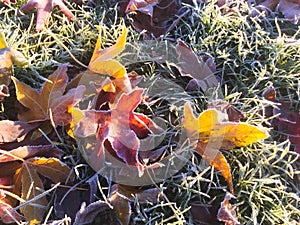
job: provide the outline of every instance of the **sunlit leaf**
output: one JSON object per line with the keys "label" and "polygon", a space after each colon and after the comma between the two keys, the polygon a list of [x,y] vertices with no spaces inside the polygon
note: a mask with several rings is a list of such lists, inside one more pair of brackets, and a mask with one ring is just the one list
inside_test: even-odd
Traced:
{"label": "sunlit leaf", "polygon": [[19,142],[23,140],[30,131],[37,127],[38,124],[31,124],[21,121],[17,121],[3,120],[1,121],[0,122],[1,131],[0,136],[0,143],[5,143],[17,141]]}
{"label": "sunlit leaf", "polygon": [[219,150],[221,149],[228,150],[237,147],[245,146],[267,137],[266,133],[257,127],[241,122],[228,122],[228,115],[214,109],[210,109],[203,112],[196,118],[194,115],[190,104],[186,103],[184,113],[183,125],[186,130],[188,138],[190,139],[195,148],[201,156],[208,160],[209,163],[222,173],[229,186],[231,192],[233,193],[233,188],[230,168],[225,158]]}
{"label": "sunlit leaf", "polygon": [[55,147],[51,145],[40,145],[38,146],[22,146],[15,149],[9,151],[5,151],[5,153],[1,152],[0,159],[0,163],[7,162],[9,162],[22,159],[27,159],[32,157],[39,156],[58,157],[61,152]]}
{"label": "sunlit leaf", "polygon": [[[0,31],[0,85],[4,85],[8,86],[9,85],[11,81],[12,71],[13,64],[17,65],[18,66],[23,66],[27,64],[27,61],[22,53],[11,48],[7,45],[4,34]],[[3,88],[5,87],[2,87],[3,91],[4,90]],[[6,96],[1,96],[4,97]]]}
{"label": "sunlit leaf", "polygon": [[15,84],[16,88],[16,93],[18,101],[23,105],[28,108],[28,111],[23,112],[18,115],[20,120],[29,122],[30,121],[40,121],[49,120],[51,114],[55,125],[65,125],[71,122],[72,118],[68,112],[68,108],[73,105],[76,100],[81,98],[84,90],[84,86],[79,86],[76,88],[71,89],[65,94],[64,94],[68,79],[67,74],[67,65],[62,65],[51,75],[49,76],[47,81],[42,86],[41,90],[34,89],[26,84],[19,81],[15,78],[12,78]]}
{"label": "sunlit leaf", "polygon": [[140,103],[142,99],[143,91],[142,89],[137,89],[127,94],[122,94],[113,108],[107,111],[103,110],[92,110],[84,111],[84,118],[79,123],[74,133],[76,138],[85,139],[91,137],[95,137],[94,146],[90,149],[85,149],[83,154],[88,162],[94,170],[98,171],[101,167],[101,163],[105,154],[105,150],[113,151],[116,156],[128,165],[136,166],[139,172],[143,173],[143,166],[138,157],[138,152],[140,148],[140,138],[148,138],[151,133],[162,132],[159,128],[151,119],[144,115],[134,112],[136,108]]}

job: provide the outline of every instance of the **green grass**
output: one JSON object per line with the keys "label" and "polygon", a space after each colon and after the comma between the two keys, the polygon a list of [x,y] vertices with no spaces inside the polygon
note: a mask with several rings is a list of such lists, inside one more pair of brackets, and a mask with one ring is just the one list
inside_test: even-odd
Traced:
{"label": "green grass", "polygon": [[[190,12],[182,18],[176,27],[166,38],[185,41],[198,54],[205,52],[214,57],[217,67],[215,75],[220,78],[222,84],[219,96],[247,114],[245,121],[254,125],[268,124],[270,120],[259,113],[268,104],[261,95],[265,89],[272,85],[278,90],[280,99],[292,101],[292,108],[299,111],[300,43],[299,27],[283,20],[280,14],[268,17],[252,18],[246,4],[238,11],[223,14],[213,3],[198,7],[189,7]],[[299,156],[291,150],[288,142],[279,142],[275,134],[259,143],[225,152],[225,156],[231,166],[236,199],[232,201],[241,224],[298,224],[300,220]],[[133,211],[132,218],[135,224],[191,224],[191,219],[189,212],[190,200],[197,200],[210,206],[212,201],[220,204],[228,188],[221,174],[203,162],[196,153],[183,169],[172,177],[157,185],[167,198],[157,204],[142,205],[137,202],[132,206]],[[34,14],[16,16],[15,7],[1,7],[0,12],[1,28],[7,37],[9,45],[21,51],[29,61],[29,66],[25,68],[15,68],[13,75],[34,87],[39,87],[45,77],[51,74],[61,63],[70,63],[69,72],[70,77],[74,77],[78,72],[84,70],[57,41],[46,32],[37,33],[34,29]],[[110,28],[103,31],[103,45],[108,46],[113,44],[120,32],[117,25],[123,20],[118,18],[114,2],[99,1],[97,7],[69,5],[78,20],[74,24],[57,10],[53,12],[47,27],[80,62],[87,65],[92,54],[98,33],[95,25],[105,25]],[[84,182],[94,174],[82,158],[72,141],[64,140],[68,150],[64,160],[70,165],[77,166],[78,182]],[[129,64],[128,68],[139,71],[149,79],[150,85],[153,77],[168,77],[172,72],[163,65],[156,64],[142,69]],[[190,97],[196,105],[197,111],[201,112],[214,97],[203,93],[191,93]],[[130,28],[128,42],[138,49],[141,42],[141,36]],[[173,73],[173,80],[184,88],[186,80]],[[153,109],[156,114],[162,113],[167,118],[170,113],[165,111],[164,105]],[[99,181],[102,185],[104,195],[107,194],[108,185],[100,176]],[[183,108],[179,106],[174,113],[180,116]],[[3,115],[10,119],[11,115],[6,114],[5,105],[1,103],[4,109]],[[145,111],[150,114],[154,112]]]}

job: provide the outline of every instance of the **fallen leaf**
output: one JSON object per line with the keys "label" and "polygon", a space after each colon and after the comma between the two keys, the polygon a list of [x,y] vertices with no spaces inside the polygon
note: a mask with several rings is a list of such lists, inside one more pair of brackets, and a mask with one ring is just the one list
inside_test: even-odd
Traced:
{"label": "fallen leaf", "polygon": [[233,184],[229,165],[226,159],[220,151],[220,149],[227,150],[237,147],[245,146],[267,137],[266,133],[261,130],[257,127],[241,122],[228,122],[228,115],[214,109],[209,109],[204,111],[196,118],[193,113],[191,105],[186,102],[184,110],[184,114],[183,125],[191,142],[200,155],[207,160],[217,170],[221,171],[221,172],[228,184],[231,192],[233,193]]}
{"label": "fallen leaf", "polygon": [[277,99],[276,95],[276,91],[274,87],[270,87],[264,91],[263,96],[266,99],[272,102],[276,103],[276,107],[269,106],[265,107],[266,115],[268,117],[272,117],[276,115],[278,116],[276,118],[272,119],[271,124],[273,128],[277,129],[282,136],[289,139],[292,145],[294,146],[297,153],[300,153],[300,115],[299,111],[293,110],[290,109],[291,105],[291,101],[281,101]]}
{"label": "fallen leaf", "polygon": [[1,97],[5,97],[7,96],[4,96],[9,94],[7,89],[4,87],[9,85],[11,81],[13,63],[17,66],[23,66],[27,64],[27,61],[22,53],[13,49],[8,46],[4,35],[3,32],[0,32],[0,85],[4,85],[6,86],[2,86],[0,90],[1,90],[3,96]]}
{"label": "fallen leaf", "polygon": [[[112,210],[112,206],[108,203],[103,201],[98,201],[94,202],[86,206],[85,202],[82,204],[80,209],[77,213],[75,218],[74,225],[95,224],[95,223],[100,224],[118,225],[122,225],[119,220],[115,217],[109,215]],[[95,218],[99,216],[101,213],[100,222],[99,219],[95,222]]]}
{"label": "fallen leaf", "polygon": [[178,63],[175,65],[179,70],[183,76],[187,76],[193,79],[188,83],[187,88],[189,90],[198,90],[200,87],[204,91],[211,87],[216,87],[219,83],[213,73],[216,71],[216,67],[211,57],[205,55],[201,57],[198,57],[191,48],[187,46],[184,42],[180,41],[179,40],[176,46],[176,51],[178,55]]}
{"label": "fallen leaf", "polygon": [[229,200],[234,197],[232,194],[228,193],[227,192],[224,198],[223,202],[221,202],[221,206],[219,210],[218,211],[217,218],[220,222],[221,221],[225,222],[225,225],[238,225],[240,224],[237,219],[236,214],[236,213],[234,210],[234,209],[230,203]]}
{"label": "fallen leaf", "polygon": [[152,188],[144,190],[136,187],[127,186],[118,184],[115,184],[111,189],[110,198],[109,196],[109,201],[122,223],[122,225],[128,225],[130,221],[131,211],[131,206],[130,202],[134,201],[135,198],[137,198],[138,202],[142,204],[151,203],[156,203],[159,199],[159,193],[160,191],[156,188]]}
{"label": "fallen leaf", "polygon": [[44,190],[43,184],[39,174],[50,179],[55,183],[61,182],[65,182],[68,177],[70,173],[70,168],[56,158],[35,157],[26,160],[22,163],[20,168],[15,171],[14,178],[14,182],[15,187],[13,191],[15,194],[19,195],[21,194],[22,199],[27,200],[33,201],[34,204],[30,203],[20,207],[21,212],[23,213],[27,221],[35,220],[42,221],[48,202],[46,196],[40,194],[43,194]]}
{"label": "fallen leaf", "polygon": [[[142,32],[144,30],[148,31],[144,34],[145,38],[150,38],[152,34],[156,37],[163,35],[168,31],[169,31],[172,26],[168,26],[168,22],[170,21],[170,18],[174,17],[178,11],[179,7],[176,0],[151,0],[147,1],[133,0],[128,1],[123,1],[124,7],[120,7],[120,12],[123,14],[129,14],[132,20],[130,21],[132,25],[138,32]],[[135,13],[129,13],[133,11]]]}
{"label": "fallen leaf", "polygon": [[54,7],[59,6],[60,10],[70,19],[74,21],[75,17],[73,13],[68,9],[63,0],[30,0],[27,4],[23,5],[20,9],[21,12],[26,13],[34,9],[35,8],[37,9],[36,28],[37,31],[41,31],[44,26],[47,22],[48,19]]}
{"label": "fallen leaf", "polygon": [[10,162],[12,161],[26,159],[38,156],[53,157],[57,157],[61,154],[61,150],[60,150],[52,145],[42,145],[38,146],[22,146],[17,148],[10,151],[6,151],[2,150],[1,152],[0,159],[0,163],[6,162]]}
{"label": "fallen leaf", "polygon": [[100,74],[104,75],[108,75],[116,80],[120,82],[114,81],[106,87],[106,91],[110,89],[114,90],[115,87],[108,88],[111,86],[118,86],[122,91],[127,92],[131,90],[131,86],[125,67],[119,62],[112,58],[114,58],[124,50],[126,42],[127,34],[127,28],[123,25],[122,33],[114,45],[104,49],[101,48],[101,30],[99,27],[99,34],[95,48],[91,59],[88,67],[90,71]]}
{"label": "fallen leaf", "polygon": [[160,128],[150,119],[146,116],[139,113],[133,112],[140,103],[142,99],[143,89],[136,89],[127,94],[123,93],[120,97],[115,105],[115,107],[108,111],[102,110],[92,110],[84,111],[84,118],[79,123],[74,132],[76,138],[88,140],[86,138],[96,135],[95,145],[91,148],[83,149],[83,155],[91,167],[96,171],[101,169],[105,153],[105,149],[127,164],[127,165],[136,166],[140,174],[143,174],[143,166],[138,157],[138,153],[140,146],[140,139],[151,138],[148,134],[162,132]]}
{"label": "fallen leaf", "polygon": [[28,111],[22,112],[18,115],[19,119],[26,122],[41,121],[50,120],[50,115],[52,115],[53,121],[55,125],[65,125],[69,124],[72,120],[72,116],[68,112],[68,108],[76,102],[77,100],[82,98],[82,95],[85,89],[85,87],[81,85],[76,88],[71,89],[65,94],[64,94],[68,79],[66,71],[67,71],[67,66],[68,65],[64,64],[57,69],[53,74],[49,76],[47,81],[43,85],[40,91],[34,89],[26,84],[19,81],[13,77],[12,79],[15,85],[16,89],[16,93],[18,101],[23,105],[28,108]]}
{"label": "fallen leaf", "polygon": [[146,0],[148,1],[142,0],[130,0],[125,11],[126,13],[131,12],[133,12],[138,11],[151,16],[152,18],[153,14],[153,7],[159,4],[159,0]]}
{"label": "fallen leaf", "polygon": [[0,101],[6,97],[9,97],[10,96],[9,91],[9,90],[8,86],[4,84],[0,84]]}
{"label": "fallen leaf", "polygon": [[5,143],[17,141],[19,142],[23,140],[29,132],[36,128],[39,125],[36,123],[28,123],[21,121],[17,121],[4,120],[0,121],[1,132],[0,135],[0,143]]}
{"label": "fallen leaf", "polygon": [[282,13],[285,17],[287,19],[292,22],[292,23],[297,24],[300,18],[300,1],[298,0],[280,0],[278,7],[278,10],[282,12]]}

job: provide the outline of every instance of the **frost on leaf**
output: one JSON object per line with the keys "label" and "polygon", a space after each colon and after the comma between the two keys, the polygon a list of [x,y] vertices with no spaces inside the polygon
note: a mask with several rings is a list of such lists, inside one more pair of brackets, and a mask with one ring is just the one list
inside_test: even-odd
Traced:
{"label": "frost on leaf", "polygon": [[78,99],[81,99],[84,90],[84,86],[79,86],[76,88],[71,89],[65,94],[65,89],[67,85],[68,79],[66,71],[67,71],[67,65],[62,65],[51,75],[48,77],[47,81],[43,84],[41,89],[39,90],[33,88],[13,77],[12,78],[16,88],[16,93],[18,101],[24,106],[28,108],[28,110],[24,112],[20,112],[18,116],[20,120],[28,122],[50,120],[51,116],[55,125],[65,125],[70,123],[72,119],[71,113],[68,113],[68,108],[74,104]]}
{"label": "frost on leaf", "polygon": [[134,111],[141,102],[143,93],[143,89],[136,89],[127,94],[123,93],[117,101],[114,107],[109,110],[90,110],[84,111],[84,118],[79,123],[74,132],[75,137],[86,141],[89,138],[95,137],[95,139],[91,139],[94,144],[92,147],[91,143],[83,149],[83,155],[92,168],[97,171],[100,170],[103,164],[105,152],[107,151],[112,155],[123,162],[127,165],[138,167],[137,168],[141,175],[143,172],[143,163],[139,160],[140,140],[143,139],[151,138],[149,135],[154,133],[161,132],[161,129],[149,118],[143,114],[134,112]]}

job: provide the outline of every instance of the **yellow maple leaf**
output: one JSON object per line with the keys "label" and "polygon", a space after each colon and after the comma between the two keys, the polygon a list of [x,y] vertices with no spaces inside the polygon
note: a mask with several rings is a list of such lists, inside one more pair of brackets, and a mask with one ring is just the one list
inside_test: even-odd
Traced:
{"label": "yellow maple leaf", "polygon": [[204,110],[197,118],[194,116],[190,103],[185,103],[183,125],[187,133],[187,137],[188,137],[199,154],[209,162],[217,170],[221,172],[228,184],[231,192],[233,193],[233,184],[229,165],[226,159],[220,151],[220,149],[227,150],[237,147],[245,146],[267,137],[266,133],[257,127],[243,122],[229,122],[226,114],[214,109]]}
{"label": "yellow maple leaf", "polygon": [[123,51],[125,47],[127,34],[127,29],[124,25],[123,30],[121,36],[118,38],[115,44],[107,48],[103,49],[101,47],[101,35],[99,34],[97,42],[91,59],[89,65],[89,69],[94,72],[102,74],[106,74],[111,76],[115,78],[121,78],[125,76],[126,74],[126,70],[124,66],[120,63],[117,61],[113,59],[115,57]]}

